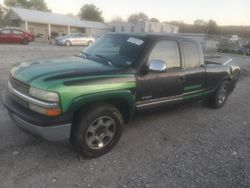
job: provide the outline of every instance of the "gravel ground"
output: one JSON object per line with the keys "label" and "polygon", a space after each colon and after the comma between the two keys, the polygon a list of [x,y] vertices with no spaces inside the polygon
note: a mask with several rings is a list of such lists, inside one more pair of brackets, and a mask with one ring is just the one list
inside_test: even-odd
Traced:
{"label": "gravel ground", "polygon": [[[69,146],[52,144],[33,137],[19,130],[10,119],[6,110],[0,102],[0,188],[23,187],[106,187],[181,187],[250,187],[250,94],[250,58],[236,56],[232,56],[234,63],[241,66],[242,72],[239,83],[223,109],[213,110],[202,104],[188,104],[172,109],[165,108],[148,111],[138,114],[135,118],[125,129],[121,140],[113,150],[104,156],[94,160],[84,160]],[[59,47],[34,43],[28,46],[14,45],[0,45],[0,97],[7,82],[9,68],[15,62],[39,58],[78,54],[82,47]]]}

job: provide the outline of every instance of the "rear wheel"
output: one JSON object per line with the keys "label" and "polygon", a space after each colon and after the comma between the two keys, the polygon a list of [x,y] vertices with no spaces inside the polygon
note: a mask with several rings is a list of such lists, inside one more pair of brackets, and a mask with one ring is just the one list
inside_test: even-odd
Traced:
{"label": "rear wheel", "polygon": [[223,107],[226,102],[227,99],[229,94],[229,90],[230,82],[228,81],[223,81],[212,97],[210,98],[208,102],[209,102],[210,106],[214,108],[219,108]]}
{"label": "rear wheel", "polygon": [[71,43],[68,39],[65,43],[66,46],[71,46]]}
{"label": "rear wheel", "polygon": [[120,139],[122,133],[123,123],[123,119],[121,113],[114,106],[107,104],[102,104],[98,105],[94,105],[85,111],[86,113],[83,112],[78,115],[75,126],[76,126],[73,131],[72,138],[75,146],[78,151],[83,157],[88,158],[93,158],[98,157],[106,153],[112,149]]}
{"label": "rear wheel", "polygon": [[27,45],[29,44],[29,40],[25,38],[25,39],[22,40],[22,44]]}

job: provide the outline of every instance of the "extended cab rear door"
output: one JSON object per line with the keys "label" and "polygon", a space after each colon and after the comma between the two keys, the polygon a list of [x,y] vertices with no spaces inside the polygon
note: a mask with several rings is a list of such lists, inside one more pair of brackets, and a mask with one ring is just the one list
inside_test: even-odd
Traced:
{"label": "extended cab rear door", "polygon": [[194,41],[190,40],[186,39],[188,40],[182,40],[181,45],[182,56],[183,62],[183,70],[185,77],[183,94],[183,98],[184,100],[191,99],[198,99],[202,98],[205,90],[206,73],[204,64],[204,60],[203,53],[200,45]]}

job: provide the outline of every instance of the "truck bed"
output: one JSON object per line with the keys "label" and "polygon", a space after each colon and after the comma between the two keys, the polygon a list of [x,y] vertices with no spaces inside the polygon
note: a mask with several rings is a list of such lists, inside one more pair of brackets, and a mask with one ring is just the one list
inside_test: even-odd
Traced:
{"label": "truck bed", "polygon": [[226,65],[232,62],[232,58],[225,56],[213,54],[206,54],[204,55],[205,65],[211,65],[215,64]]}

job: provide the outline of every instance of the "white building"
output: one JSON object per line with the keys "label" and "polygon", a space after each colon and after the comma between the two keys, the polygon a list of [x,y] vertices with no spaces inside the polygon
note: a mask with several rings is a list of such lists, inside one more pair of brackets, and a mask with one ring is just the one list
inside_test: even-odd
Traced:
{"label": "white building", "polygon": [[11,25],[14,26],[19,27],[26,31],[42,36],[47,37],[51,36],[51,33],[56,33],[59,35],[67,34],[73,32],[79,32],[86,33],[90,34],[94,36],[99,36],[107,32],[111,31],[110,27],[105,24],[101,22],[95,22],[91,21],[81,20],[64,15],[48,12],[18,8],[14,8],[12,7],[6,17],[11,21]]}
{"label": "white building", "polygon": [[112,27],[112,31],[115,32],[149,32],[168,33],[178,33],[179,29],[179,27],[166,23],[152,22],[146,21],[148,22],[112,22],[107,25],[110,25]]}

